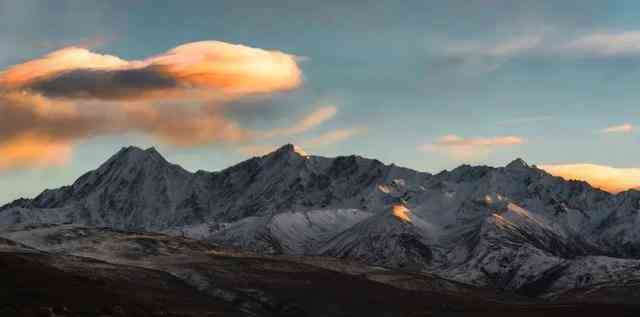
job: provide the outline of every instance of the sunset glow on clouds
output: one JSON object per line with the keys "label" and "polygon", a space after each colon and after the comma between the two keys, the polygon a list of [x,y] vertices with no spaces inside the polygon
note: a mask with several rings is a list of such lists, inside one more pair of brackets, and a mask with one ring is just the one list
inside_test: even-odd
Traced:
{"label": "sunset glow on clouds", "polygon": [[603,133],[623,133],[625,134],[632,133],[634,129],[634,126],[628,123],[623,124],[615,126],[611,126],[601,130],[600,132]]}
{"label": "sunset glow on clouds", "polygon": [[[50,99],[37,95],[14,92],[0,96],[0,156],[3,161],[0,165],[0,171],[14,167],[47,166],[47,161],[54,165],[59,165],[62,158],[67,158],[73,144],[94,136],[134,132],[148,134],[164,142],[178,146],[188,146],[203,145],[215,142],[239,142],[249,137],[250,133],[234,122],[227,119],[218,112],[217,108],[205,106],[192,108],[176,105],[160,107],[144,103],[123,104],[111,103],[84,104],[80,107],[74,102]],[[52,154],[57,149],[62,149],[58,156]],[[42,153],[46,149],[51,155]],[[47,144],[56,145],[47,148]]]}
{"label": "sunset glow on clouds", "polygon": [[636,189],[640,188],[640,168],[617,168],[608,166],[592,164],[568,164],[564,165],[542,165],[538,167],[553,175],[562,177],[568,180],[578,180],[585,181],[593,186],[609,192],[615,193],[630,189]]}
{"label": "sunset glow on clouds", "polygon": [[134,99],[146,96],[173,94],[196,90],[213,95],[233,96],[291,90],[299,86],[302,80],[302,74],[297,64],[296,56],[277,51],[271,51],[214,41],[205,41],[181,45],[165,53],[142,60],[126,61],[115,56],[98,54],[83,48],[72,47],[59,50],[37,59],[13,66],[0,73],[0,89],[20,89],[53,97],[109,99]]}
{"label": "sunset glow on clouds", "polygon": [[22,135],[22,136],[0,143],[0,171],[17,168],[38,167],[44,167],[54,165],[65,165],[69,160],[72,153],[72,145],[68,142],[53,139],[49,139],[45,136],[37,135]]}
{"label": "sunset glow on clouds", "polygon": [[497,148],[506,147],[522,144],[525,140],[516,136],[508,136],[484,138],[463,138],[454,134],[450,134],[442,137],[433,143],[418,146],[418,151],[440,151],[445,153],[458,160],[468,160],[480,156],[486,155]]}
{"label": "sunset glow on clouds", "polygon": [[67,48],[56,51],[43,57],[10,67],[0,73],[0,170],[57,165],[67,163],[75,143],[94,136],[129,133],[147,134],[165,143],[183,147],[208,145],[214,143],[241,144],[253,140],[302,133],[332,118],[338,110],[332,105],[323,106],[290,127],[263,131],[251,131],[225,116],[225,111],[233,111],[226,102],[251,95],[274,93],[294,89],[302,83],[302,73],[298,66],[296,56],[277,51],[272,51],[212,41],[184,44],[165,53],[142,60],[127,61],[115,56],[98,54],[83,48]]}
{"label": "sunset glow on clouds", "polygon": [[276,136],[280,136],[293,135],[303,133],[308,131],[320,125],[326,121],[332,119],[337,113],[337,107],[333,105],[323,105],[312,113],[308,115],[303,118],[298,122],[291,126],[287,128],[280,129],[276,129],[266,132],[262,132],[261,134],[263,138],[271,138]]}

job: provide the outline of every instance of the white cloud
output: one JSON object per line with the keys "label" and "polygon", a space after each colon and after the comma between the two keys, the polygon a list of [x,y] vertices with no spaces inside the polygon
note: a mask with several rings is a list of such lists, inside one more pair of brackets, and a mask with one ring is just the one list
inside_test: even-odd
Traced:
{"label": "white cloud", "polygon": [[525,33],[518,36],[504,39],[481,41],[475,40],[451,42],[445,45],[442,51],[445,56],[457,58],[465,69],[474,73],[483,73],[493,71],[509,60],[519,56],[523,56],[566,59],[583,57],[610,58],[640,56],[640,29],[620,32],[602,32],[588,33],[567,39],[560,39],[551,32],[531,33]]}
{"label": "white cloud", "polygon": [[461,68],[463,74],[471,75],[491,72],[499,68],[502,64],[519,55],[536,50],[541,44],[544,37],[540,34],[523,34],[523,35],[504,40],[490,41],[478,41],[476,40],[453,42],[444,45],[444,54],[449,58],[453,58],[458,61],[457,65]]}
{"label": "white cloud", "polygon": [[529,34],[502,41],[498,41],[490,43],[474,41],[466,41],[458,43],[453,43],[446,47],[446,51],[451,55],[465,56],[472,55],[498,58],[514,56],[530,50],[540,45],[543,38],[541,35],[534,35]]}
{"label": "white cloud", "polygon": [[613,33],[593,33],[578,38],[561,47],[560,50],[565,52],[601,56],[615,56],[636,55],[640,54],[640,31],[625,31],[627,32]]}
{"label": "white cloud", "polygon": [[604,129],[600,130],[601,133],[621,133],[628,134],[633,132],[634,128],[634,126],[628,123],[623,124],[615,126],[611,126]]}

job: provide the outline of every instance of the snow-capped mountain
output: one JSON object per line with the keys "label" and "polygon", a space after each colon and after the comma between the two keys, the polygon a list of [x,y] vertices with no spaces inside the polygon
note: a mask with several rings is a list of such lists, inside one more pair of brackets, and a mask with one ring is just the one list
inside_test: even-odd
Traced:
{"label": "snow-capped mountain", "polygon": [[118,229],[155,231],[211,241],[219,244],[266,254],[304,255],[325,255],[362,261],[374,265],[435,273],[447,278],[471,284],[513,290],[530,295],[560,296],[567,289],[588,287],[600,283],[638,279],[636,268],[640,263],[640,192],[632,190],[615,195],[593,188],[586,183],[554,177],[518,158],[505,167],[465,166],[433,175],[357,156],[330,158],[306,155],[292,145],[286,145],[272,153],[251,159],[219,172],[198,171],[194,174],[168,162],[154,149],[124,148],[96,170],[87,173],[70,186],[44,192],[34,199],[21,199],[0,208],[0,224],[72,223],[91,226],[105,226]]}
{"label": "snow-capped mountain", "polygon": [[124,148],[97,169],[82,176],[73,185],[45,191],[34,199],[20,199],[0,208],[0,224],[33,223],[75,223],[129,229],[162,230],[195,224],[229,222],[252,216],[267,216],[282,212],[292,212],[331,208],[368,210],[387,203],[389,196],[401,194],[423,182],[430,175],[356,156],[330,158],[307,156],[299,153],[294,146],[289,144],[266,156],[254,158],[219,172],[204,172],[191,173],[176,165],[170,164],[154,148],[143,150],[133,147]]}

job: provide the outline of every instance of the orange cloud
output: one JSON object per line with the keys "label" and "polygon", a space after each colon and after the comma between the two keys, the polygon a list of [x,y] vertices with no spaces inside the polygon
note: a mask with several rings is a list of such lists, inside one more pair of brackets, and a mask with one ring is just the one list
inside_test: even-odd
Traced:
{"label": "orange cloud", "polygon": [[296,57],[279,51],[270,51],[243,46],[214,41],[206,41],[182,45],[162,55],[150,59],[146,62],[152,67],[156,66],[163,72],[167,73],[177,80],[191,86],[208,88],[220,90],[225,93],[239,95],[289,90],[297,87],[301,82],[301,71],[297,64]]}
{"label": "orange cloud", "polygon": [[[218,105],[188,106],[180,104],[156,105],[146,102],[131,102],[127,103],[107,102],[86,103],[81,105],[66,100],[52,99],[26,93],[14,92],[0,95],[0,145],[0,154],[6,158],[0,169],[4,170],[13,167],[42,167],[48,165],[59,165],[63,162],[55,158],[68,157],[63,155],[46,155],[46,153],[61,153],[72,147],[74,142],[95,136],[128,133],[140,133],[149,135],[165,143],[181,147],[203,146],[215,143],[231,144],[236,145],[278,136],[289,136],[285,133],[298,133],[322,121],[327,120],[328,116],[318,114],[328,113],[326,109],[316,111],[303,119],[304,124],[296,123],[292,127],[265,131],[254,131],[244,128],[234,121],[224,116],[222,107]],[[338,132],[313,140],[310,144],[319,145],[325,144],[349,137],[353,132]],[[268,147],[245,146],[239,149],[242,153],[253,155],[264,154],[275,147]],[[28,151],[28,144],[33,144],[32,150]],[[307,120],[319,117],[324,120]],[[45,144],[52,144],[49,149]]]}
{"label": "orange cloud", "polygon": [[290,134],[296,134],[301,133],[316,127],[328,120],[334,117],[337,112],[337,108],[334,106],[325,106],[315,111],[300,122],[286,131]]}
{"label": "orange cloud", "polygon": [[184,44],[165,53],[140,60],[128,61],[115,56],[98,54],[84,48],[74,47],[58,50],[42,57],[0,71],[0,170],[33,166],[59,165],[66,162],[76,141],[100,135],[127,133],[143,133],[175,146],[200,146],[215,143],[240,144],[260,137],[301,133],[318,125],[335,114],[335,107],[323,107],[292,127],[263,132],[253,131],[241,127],[239,123],[226,117],[224,113],[233,109],[223,107],[225,102],[248,95],[272,93],[293,89],[301,85],[302,75],[297,63],[297,57],[286,53],[212,41]]}
{"label": "orange cloud", "polygon": [[445,152],[456,159],[464,160],[473,158],[481,155],[485,155],[496,148],[512,146],[521,144],[525,142],[525,140],[516,136],[509,136],[485,138],[463,138],[452,134],[444,136],[434,143],[417,146],[419,151],[431,151],[436,150]]}
{"label": "orange cloud", "polygon": [[271,51],[214,41],[204,41],[181,45],[165,53],[142,60],[127,61],[115,56],[98,54],[84,48],[72,47],[59,50],[37,59],[13,66],[0,73],[0,89],[9,90],[28,90],[52,97],[58,97],[88,99],[136,99],[152,97],[180,96],[187,91],[192,95],[196,90],[200,94],[230,98],[252,94],[269,93],[294,89],[299,86],[302,80],[302,74],[297,62],[296,56],[277,51]]}
{"label": "orange cloud", "polygon": [[628,123],[623,124],[615,126],[611,126],[600,131],[602,133],[626,133],[624,134],[632,133],[634,129],[634,126]]}
{"label": "orange cloud", "polygon": [[303,143],[305,147],[311,147],[324,146],[332,144],[346,140],[352,137],[357,134],[363,131],[360,129],[354,128],[352,129],[340,129],[322,134]]}
{"label": "orange cloud", "polygon": [[263,134],[263,137],[268,138],[283,135],[291,135],[300,134],[308,131],[320,125],[326,121],[329,120],[335,116],[337,112],[337,107],[331,105],[327,105],[321,107],[303,118],[297,123],[290,127],[283,129],[275,129]]}
{"label": "orange cloud", "polygon": [[45,167],[55,165],[61,165],[65,164],[70,160],[72,152],[72,144],[61,140],[50,139],[45,136],[33,135],[24,135],[4,142],[0,142],[0,171],[32,167]]}
{"label": "orange cloud", "polygon": [[121,117],[115,117],[110,128],[105,126],[105,133],[118,133],[131,131],[150,134],[166,143],[181,147],[200,146],[216,143],[238,143],[252,138],[252,132],[242,127],[236,122],[225,117],[217,106],[206,106],[191,108],[179,105],[175,106],[156,106],[145,104],[122,105],[116,113]]}
{"label": "orange cloud", "polygon": [[591,164],[569,164],[565,165],[542,165],[538,167],[553,175],[561,177],[570,180],[578,180],[585,181],[593,186],[609,192],[616,193],[629,189],[640,188],[640,168],[618,168],[607,166]]}
{"label": "orange cloud", "polygon": [[114,56],[93,53],[84,48],[70,47],[53,52],[41,58],[16,65],[0,73],[0,87],[6,88],[18,88],[36,80],[45,78],[51,75],[77,69],[114,69],[127,67],[128,63],[121,59]]}
{"label": "orange cloud", "polygon": [[238,142],[249,137],[249,132],[239,127],[237,123],[225,118],[216,106],[186,107],[181,105],[157,106],[145,103],[109,103],[85,104],[81,106],[62,101],[45,98],[41,96],[26,94],[13,93],[0,96],[0,111],[4,114],[0,118],[0,142],[27,135],[40,135],[50,139],[61,140],[74,140],[97,135],[137,132],[150,134],[168,143],[180,146],[201,145],[216,142]]}

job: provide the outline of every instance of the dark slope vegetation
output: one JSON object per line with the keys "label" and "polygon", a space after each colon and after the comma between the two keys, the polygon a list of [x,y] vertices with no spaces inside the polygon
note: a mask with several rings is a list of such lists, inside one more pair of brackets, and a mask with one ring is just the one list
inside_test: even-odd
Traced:
{"label": "dark slope vegetation", "polygon": [[[84,258],[74,258],[41,254],[0,253],[0,316],[166,316],[225,316],[243,316],[231,305],[207,296],[191,287],[168,273],[133,267],[114,265]],[[56,267],[53,263],[66,265],[64,270]]]}
{"label": "dark slope vegetation", "polygon": [[[71,254],[85,252],[94,258],[42,252],[5,239],[0,242],[0,316],[362,316],[588,316],[607,313],[618,316],[637,314],[640,310],[633,306],[596,304],[546,303],[469,287],[457,294],[440,291],[425,282],[430,276],[389,271],[376,274],[396,275],[396,282],[400,278],[411,285],[407,287],[400,284],[384,284],[370,280],[372,274],[358,274],[357,270],[373,272],[377,270],[330,258],[323,262],[322,258],[298,260],[294,258],[263,257],[246,253],[227,252],[214,246],[209,247],[197,241],[154,234],[129,233],[109,230],[90,229],[74,236],[62,230],[64,236],[71,236],[73,241],[51,240],[57,248],[66,243],[74,247],[60,248],[58,253]],[[110,258],[109,263],[99,260],[101,253],[103,258]],[[55,231],[46,238],[54,237],[61,231]],[[332,266],[333,270],[320,268],[328,264]],[[340,273],[350,268],[353,274]]]}

